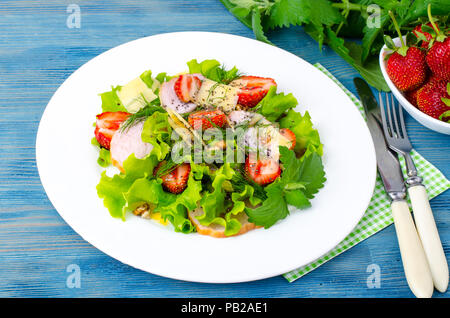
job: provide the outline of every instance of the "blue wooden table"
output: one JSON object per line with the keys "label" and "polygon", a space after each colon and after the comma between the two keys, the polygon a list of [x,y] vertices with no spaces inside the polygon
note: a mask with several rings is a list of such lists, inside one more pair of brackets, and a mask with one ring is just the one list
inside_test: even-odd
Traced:
{"label": "blue wooden table", "polygon": [[[217,285],[183,282],[157,276],[137,270],[105,255],[78,236],[61,218],[49,201],[40,182],[35,162],[35,139],[39,121],[48,101],[59,86],[73,71],[95,56],[122,43],[142,37],[166,32],[190,30],[224,32],[253,38],[253,33],[228,13],[218,0],[189,0],[53,1],[15,1],[1,0],[0,5],[0,297],[257,297],[413,297],[404,278],[394,227],[391,226],[293,283],[289,283],[281,276],[249,283]],[[316,43],[303,32],[301,26],[269,33],[272,42],[312,63],[320,62],[334,74],[346,87],[355,92],[352,82],[356,72],[326,46],[320,54]],[[407,127],[414,147],[449,177],[450,173],[450,136],[434,133],[407,116]],[[450,257],[450,190],[434,199],[431,203],[447,256]],[[376,263],[381,269],[381,288],[368,288],[367,281],[369,275],[367,267]],[[81,11],[80,28],[69,28],[66,22],[71,10],[70,4],[78,4]],[[71,263],[80,269],[81,287],[77,288],[67,282]],[[442,294],[435,293],[435,297],[449,297],[449,292]],[[70,130],[70,117],[67,123]]]}

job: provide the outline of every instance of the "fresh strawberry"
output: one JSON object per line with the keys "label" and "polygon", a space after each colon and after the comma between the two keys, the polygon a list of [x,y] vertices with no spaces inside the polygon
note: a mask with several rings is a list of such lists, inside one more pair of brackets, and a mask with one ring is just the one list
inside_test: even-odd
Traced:
{"label": "fresh strawberry", "polygon": [[409,91],[405,93],[405,97],[410,103],[416,107],[418,107],[417,102],[417,97],[418,91],[419,91],[421,87],[420,88],[410,91]]}
{"label": "fresh strawberry", "polygon": [[266,95],[269,89],[273,86],[277,85],[275,81],[271,78],[266,78],[254,76],[241,76],[241,77],[231,82],[230,85],[236,87],[240,88],[238,103],[239,104],[246,107],[253,107],[257,105]]}
{"label": "fresh strawberry", "polygon": [[[426,49],[429,48],[430,41],[432,40],[433,36],[433,35],[427,32],[422,30],[422,25],[417,25],[412,31],[416,37],[420,40],[422,40],[421,47]],[[426,24],[427,26],[432,27],[432,26],[431,22],[430,22]]]}
{"label": "fresh strawberry", "polygon": [[196,94],[202,83],[202,81],[197,76],[190,74],[183,74],[179,76],[174,85],[174,89],[176,94],[181,101],[185,103],[192,101],[195,94]]}
{"label": "fresh strawberry", "polygon": [[195,129],[200,129],[205,130],[209,128],[216,127],[220,127],[220,128],[224,127],[227,121],[226,115],[220,110],[215,110],[213,111],[200,111],[193,113],[189,115],[188,120],[189,124]]}
{"label": "fresh strawberry", "polygon": [[105,112],[96,116],[96,126],[94,134],[97,140],[101,146],[107,149],[110,149],[110,143],[112,138],[114,134],[119,128],[122,123],[131,115],[126,112]]}
{"label": "fresh strawberry", "polygon": [[433,42],[432,46],[428,52],[426,56],[426,61],[428,65],[434,76],[446,81],[450,81],[450,38],[443,32],[439,28],[435,22],[431,14],[431,4],[429,4],[427,9],[428,13],[428,17],[431,25],[435,33],[432,40]]}
{"label": "fresh strawberry", "polygon": [[450,81],[450,37],[446,37],[443,42],[437,41],[434,42],[431,48],[428,52],[426,56],[426,61],[430,69],[435,76],[443,80]]}
{"label": "fresh strawberry", "polygon": [[444,81],[435,81],[428,83],[420,89],[417,95],[417,101],[418,107],[421,111],[434,118],[439,119],[446,121],[450,119],[450,115],[444,115],[445,119],[441,116],[450,110],[450,105],[446,104],[446,102],[450,104],[450,97],[448,89],[448,82]]}
{"label": "fresh strawberry", "polygon": [[290,150],[294,149],[294,148],[296,144],[296,137],[294,133],[290,129],[286,128],[281,128],[283,129],[280,129],[279,133],[284,137],[290,142],[290,146],[289,148]]}
{"label": "fresh strawberry", "polygon": [[279,177],[281,173],[281,169],[279,164],[276,160],[268,158],[262,158],[256,159],[256,154],[251,153],[247,158],[245,164],[245,171],[248,177],[255,182],[260,185],[265,185],[273,182]]}
{"label": "fresh strawberry", "polygon": [[[174,194],[178,194],[184,191],[187,186],[187,183],[191,169],[190,164],[188,163],[183,163],[167,174],[161,176],[162,181],[162,185],[164,189]],[[167,162],[161,161],[154,170],[154,175],[156,176],[159,169]]]}
{"label": "fresh strawberry", "polygon": [[386,69],[388,75],[396,87],[400,90],[405,92],[413,90],[421,86],[424,82],[427,76],[427,68],[425,60],[425,52],[416,47],[409,47],[406,45],[395,18],[392,12],[388,11],[390,15],[401,41],[401,47],[396,47],[392,40],[389,36],[385,36],[386,45],[395,51],[388,58]]}

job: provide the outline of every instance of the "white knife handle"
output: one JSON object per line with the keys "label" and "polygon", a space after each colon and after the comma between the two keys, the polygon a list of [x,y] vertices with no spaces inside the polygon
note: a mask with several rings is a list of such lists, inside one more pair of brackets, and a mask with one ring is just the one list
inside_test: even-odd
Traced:
{"label": "white knife handle", "polygon": [[449,279],[449,271],[447,262],[439,235],[433,215],[429,202],[426,190],[423,185],[417,185],[415,186],[409,187],[408,191],[412,206],[416,227],[425,252],[433,279],[434,285],[438,291],[443,292],[447,290]]}
{"label": "white knife handle", "polygon": [[433,283],[431,274],[427,260],[413,221],[409,208],[406,201],[393,201],[391,205],[392,213],[398,240],[405,274],[409,287],[416,297],[421,298],[431,298],[433,291]]}

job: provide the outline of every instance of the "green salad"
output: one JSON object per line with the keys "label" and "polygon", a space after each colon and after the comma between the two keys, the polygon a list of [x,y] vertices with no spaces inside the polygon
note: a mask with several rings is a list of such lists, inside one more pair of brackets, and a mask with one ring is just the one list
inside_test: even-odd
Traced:
{"label": "green salad", "polygon": [[125,85],[112,87],[110,91],[101,94],[102,112],[96,116],[93,144],[98,150],[98,164],[103,168],[114,166],[120,170],[104,169],[97,187],[97,193],[112,216],[124,220],[129,212],[173,226],[174,231],[187,234],[194,232],[215,237],[226,237],[243,234],[258,227],[269,228],[290,214],[289,205],[302,209],[309,208],[314,197],[326,180],[322,162],[323,146],[307,110],[303,114],[294,110],[298,104],[294,95],[279,92],[275,79],[243,74],[237,67],[227,68],[215,60],[187,61],[188,72],[172,76],[165,73],[154,74],[148,70]]}

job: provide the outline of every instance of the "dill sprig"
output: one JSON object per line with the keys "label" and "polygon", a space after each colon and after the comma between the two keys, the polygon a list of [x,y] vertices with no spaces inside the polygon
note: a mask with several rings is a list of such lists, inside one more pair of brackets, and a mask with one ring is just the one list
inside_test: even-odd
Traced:
{"label": "dill sprig", "polygon": [[145,120],[155,112],[158,111],[166,112],[165,111],[160,105],[159,98],[150,103],[146,106],[135,113],[130,115],[127,119],[120,127],[119,132],[123,132],[127,130],[138,123]]}
{"label": "dill sprig", "polygon": [[175,163],[170,156],[167,160],[163,161],[158,169],[155,174],[155,178],[159,178],[170,173],[178,167],[181,163]]}
{"label": "dill sprig", "polygon": [[231,182],[233,187],[233,191],[237,192],[241,192],[244,191],[246,185],[249,185],[253,187],[254,191],[254,196],[262,200],[263,201],[267,199],[267,195],[264,189],[264,187],[252,181],[247,177],[245,172],[242,167],[238,168],[235,168],[235,173],[232,177]]}
{"label": "dill sprig", "polygon": [[224,84],[228,84],[234,80],[244,75],[244,74],[239,71],[235,66],[232,69],[228,70],[226,69],[225,65],[222,65],[221,67],[217,69],[217,71],[219,78],[219,82]]}

